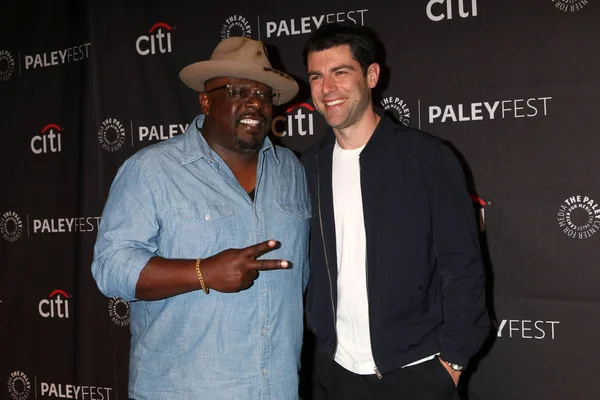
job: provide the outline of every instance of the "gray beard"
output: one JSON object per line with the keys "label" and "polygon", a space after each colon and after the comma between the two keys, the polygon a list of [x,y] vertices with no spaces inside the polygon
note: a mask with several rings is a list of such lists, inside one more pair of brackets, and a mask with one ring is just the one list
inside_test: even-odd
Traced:
{"label": "gray beard", "polygon": [[252,153],[257,152],[261,147],[265,137],[261,140],[255,139],[247,140],[242,140],[238,135],[234,135],[234,140],[236,147],[244,152],[248,153]]}

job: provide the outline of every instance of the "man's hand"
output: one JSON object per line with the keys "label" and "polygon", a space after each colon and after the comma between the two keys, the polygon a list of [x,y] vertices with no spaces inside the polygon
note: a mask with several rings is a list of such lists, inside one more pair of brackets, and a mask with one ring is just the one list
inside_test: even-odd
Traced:
{"label": "man's hand", "polygon": [[461,375],[462,371],[456,371],[451,368],[446,362],[439,357],[437,358],[440,362],[448,372],[454,382],[455,386],[458,386],[459,379]]}
{"label": "man's hand", "polygon": [[276,248],[278,244],[274,239],[241,249],[229,249],[202,260],[200,265],[200,269],[207,287],[222,292],[238,292],[246,289],[253,285],[253,281],[258,277],[258,271],[264,271],[288,268],[289,264],[286,260],[257,260],[257,258]]}

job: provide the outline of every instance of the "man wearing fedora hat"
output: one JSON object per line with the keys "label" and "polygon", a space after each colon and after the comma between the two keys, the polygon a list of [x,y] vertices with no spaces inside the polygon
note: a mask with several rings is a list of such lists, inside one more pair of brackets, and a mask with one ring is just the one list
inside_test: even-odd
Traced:
{"label": "man wearing fedora hat", "polygon": [[310,207],[303,167],[291,151],[274,145],[267,136],[271,124],[272,107],[290,101],[298,93],[298,85],[291,77],[272,68],[262,42],[233,36],[218,44],[209,60],[191,64],[181,71],[180,76],[184,83],[198,92],[202,114],[196,117],[184,134],[146,148],[131,156],[118,171],[105,206],[95,247],[92,271],[101,293],[131,301],[131,340],[129,397],[135,399],[263,399],[282,400],[298,398],[298,373],[303,330],[302,298],[308,274],[307,256]]}

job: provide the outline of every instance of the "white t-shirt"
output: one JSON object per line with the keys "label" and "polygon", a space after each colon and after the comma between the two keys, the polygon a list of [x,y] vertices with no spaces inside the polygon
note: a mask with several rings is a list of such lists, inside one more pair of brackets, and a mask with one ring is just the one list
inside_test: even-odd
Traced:
{"label": "white t-shirt", "polygon": [[[349,150],[342,149],[336,141],[333,153],[332,182],[336,240],[337,268],[338,272],[337,287],[338,291],[336,328],[338,340],[335,361],[344,368],[357,374],[365,375],[374,374],[376,369],[371,347],[369,323],[369,309],[366,276],[366,235],[364,223],[360,174],[360,154],[365,146]],[[432,359],[435,354],[404,366],[408,367]]]}
{"label": "white t-shirt", "polygon": [[336,142],[333,153],[332,177],[338,275],[337,284],[338,293],[336,326],[338,341],[335,361],[346,369],[358,374],[375,374],[375,367],[371,346],[369,324],[369,315],[366,278],[366,243],[361,190],[359,156],[364,147],[345,151]]}

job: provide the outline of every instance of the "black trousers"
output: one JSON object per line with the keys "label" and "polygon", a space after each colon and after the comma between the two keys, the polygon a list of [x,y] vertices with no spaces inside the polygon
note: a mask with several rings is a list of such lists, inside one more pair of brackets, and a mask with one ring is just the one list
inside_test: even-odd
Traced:
{"label": "black trousers", "polygon": [[349,371],[322,354],[316,354],[313,373],[313,400],[451,400],[459,400],[458,393],[452,378],[437,357],[429,361],[410,367],[398,369],[384,374],[382,379],[378,379],[376,375],[359,375]]}

